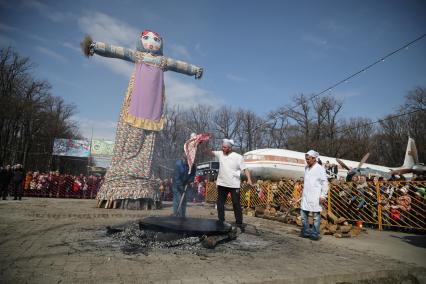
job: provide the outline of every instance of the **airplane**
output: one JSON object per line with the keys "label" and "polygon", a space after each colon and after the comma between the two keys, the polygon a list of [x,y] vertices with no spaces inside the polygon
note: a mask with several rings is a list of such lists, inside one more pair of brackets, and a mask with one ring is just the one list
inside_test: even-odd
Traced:
{"label": "airplane", "polygon": [[407,146],[406,156],[409,155],[411,159],[401,167],[396,169],[393,169],[390,173],[390,174],[395,175],[399,175],[403,174],[412,173],[418,175],[425,175],[426,173],[426,167],[424,163],[419,163],[418,154],[414,139],[410,138],[408,143],[412,145],[411,146],[409,150]]}
{"label": "airplane", "polygon": [[336,159],[336,160],[342,168],[346,169],[348,171],[346,177],[346,181],[351,181],[353,177],[354,176],[358,175],[367,176],[379,176],[383,177],[389,180],[392,176],[391,172],[385,172],[380,170],[374,169],[367,167],[362,167],[363,165],[367,160],[370,154],[368,152],[361,160],[356,168],[352,168],[347,166],[341,159],[337,158]]}
{"label": "airplane", "polygon": [[[253,178],[258,179],[275,181],[284,178],[298,179],[304,176],[304,172],[306,164],[305,159],[305,153],[290,150],[265,148],[267,149],[259,149],[247,152],[243,155],[245,163]],[[339,165],[337,176],[340,177],[346,177],[351,169],[368,169],[371,171],[372,175],[378,175],[387,178],[391,176],[393,170],[398,170],[411,168],[415,165],[414,161],[419,159],[413,158],[413,155],[417,155],[417,152],[412,150],[415,145],[413,138],[409,138],[406,151],[404,162],[402,166],[398,168],[382,166],[373,164],[364,163],[366,159],[365,157],[363,163],[342,159],[338,159],[341,161],[348,167],[346,168],[342,167],[335,157],[319,156],[322,161],[329,161],[329,163]],[[377,173],[373,174],[373,170]]]}

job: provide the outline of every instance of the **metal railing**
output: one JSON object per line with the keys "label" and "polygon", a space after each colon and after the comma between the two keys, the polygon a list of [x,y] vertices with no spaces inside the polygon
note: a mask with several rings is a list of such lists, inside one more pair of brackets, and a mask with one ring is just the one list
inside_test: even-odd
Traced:
{"label": "metal railing", "polygon": [[[361,221],[382,230],[386,228],[405,228],[426,231],[426,202],[425,197],[426,181],[413,181],[365,182],[361,183],[347,182],[329,182],[329,191],[326,211],[334,213],[338,217],[343,217],[350,221]],[[299,200],[303,185],[290,181],[271,182],[267,181],[260,181],[251,186],[243,182],[240,189],[241,206],[253,208],[258,206],[263,207],[271,206],[279,210],[286,210],[292,207],[297,208],[301,205]],[[216,202],[217,192],[215,183],[207,184],[206,202]],[[227,196],[227,203],[231,203],[230,196]]]}

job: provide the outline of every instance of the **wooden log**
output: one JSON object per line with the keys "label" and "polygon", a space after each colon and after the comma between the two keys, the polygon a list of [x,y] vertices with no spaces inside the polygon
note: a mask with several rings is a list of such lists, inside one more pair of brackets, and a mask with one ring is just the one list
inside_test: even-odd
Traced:
{"label": "wooden log", "polygon": [[257,216],[259,215],[263,215],[265,211],[265,208],[261,207],[255,207],[255,215]]}
{"label": "wooden log", "polygon": [[361,229],[357,227],[352,228],[349,232],[349,234],[352,236],[350,237],[354,237],[358,236],[361,231]]}
{"label": "wooden log", "polygon": [[340,226],[339,230],[343,233],[347,233],[351,231],[352,230],[352,226],[348,225],[349,226]]}
{"label": "wooden log", "polygon": [[331,224],[330,224],[326,227],[332,234],[336,233],[337,229],[337,225]]}
{"label": "wooden log", "polygon": [[336,224],[338,219],[336,215],[331,212],[330,211],[327,215],[327,217],[328,221],[334,224]]}
{"label": "wooden log", "polygon": [[278,221],[284,223],[288,223],[288,221],[286,217],[280,216],[275,216],[274,218]]}
{"label": "wooden log", "polygon": [[337,220],[337,224],[341,224],[345,222],[346,220],[347,219],[343,217],[339,217]]}
{"label": "wooden log", "polygon": [[292,215],[286,217],[288,218],[285,218],[289,220],[289,223],[295,223],[297,218],[296,216],[290,216]]}
{"label": "wooden log", "polygon": [[219,235],[217,236],[209,236],[203,239],[201,243],[203,247],[210,249],[214,249],[219,242],[227,239],[230,238],[228,235]]}
{"label": "wooden log", "polygon": [[279,221],[279,217],[278,219],[277,217],[265,214],[264,216],[263,214],[263,218],[268,220]]}
{"label": "wooden log", "polygon": [[285,223],[289,224],[293,223],[291,218],[289,217],[285,217],[284,220]]}
{"label": "wooden log", "polygon": [[334,233],[333,236],[337,238],[342,238],[342,234],[340,233]]}
{"label": "wooden log", "polygon": [[301,218],[297,217],[299,218],[296,218],[296,224],[301,227],[302,226],[302,222]]}

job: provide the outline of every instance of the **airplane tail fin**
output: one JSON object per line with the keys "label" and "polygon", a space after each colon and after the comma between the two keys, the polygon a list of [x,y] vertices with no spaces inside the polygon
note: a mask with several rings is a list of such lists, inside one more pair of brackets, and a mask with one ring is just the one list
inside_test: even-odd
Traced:
{"label": "airplane tail fin", "polygon": [[404,162],[401,168],[412,168],[414,164],[418,163],[418,156],[416,147],[415,142],[413,138],[409,137],[405,155]]}

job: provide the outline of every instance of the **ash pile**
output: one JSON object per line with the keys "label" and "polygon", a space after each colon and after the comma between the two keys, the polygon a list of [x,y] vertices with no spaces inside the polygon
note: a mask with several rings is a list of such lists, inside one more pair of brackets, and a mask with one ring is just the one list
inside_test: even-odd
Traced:
{"label": "ash pile", "polygon": [[[361,227],[353,226],[343,217],[338,217],[334,214],[325,210],[321,211],[321,218],[320,231],[321,235],[332,235],[337,238],[352,238],[358,236],[362,231]],[[268,206],[267,208],[257,207],[253,210],[254,209],[245,209],[244,213],[247,215],[281,222],[289,224],[295,224],[300,227],[302,227],[302,220],[298,209],[292,208],[281,210],[277,209],[273,206]],[[309,224],[313,225],[313,217],[309,214],[308,220]]]}
{"label": "ash pile", "polygon": [[205,249],[214,249],[217,245],[231,241],[236,239],[239,232],[236,228],[227,223],[220,223],[216,220],[196,218],[182,218],[169,216],[165,217],[160,217],[150,216],[138,222],[129,223],[122,226],[114,227],[107,227],[106,234],[120,244],[121,250],[125,253],[129,254],[140,253],[147,253],[152,249],[164,249],[183,250],[196,253],[200,250]]}

